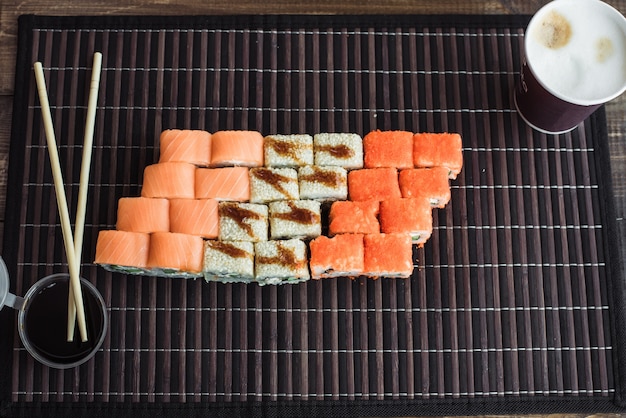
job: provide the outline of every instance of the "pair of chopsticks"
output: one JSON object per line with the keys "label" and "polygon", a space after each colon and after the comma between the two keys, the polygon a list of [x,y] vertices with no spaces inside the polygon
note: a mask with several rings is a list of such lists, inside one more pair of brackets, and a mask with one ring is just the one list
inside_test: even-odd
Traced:
{"label": "pair of chopsticks", "polygon": [[100,81],[102,54],[97,51],[94,55],[85,128],[78,199],[77,216],[74,235],[72,233],[68,206],[65,194],[62,174],[59,159],[56,140],[48,98],[46,84],[42,65],[39,61],[34,64],[35,75],[40,101],[55,189],[70,277],[68,304],[68,314],[67,341],[73,341],[76,320],[78,320],[79,331],[82,342],[88,341],[83,300],[80,281],[80,268],[86,211],[87,193],[90,169],[97,100]]}

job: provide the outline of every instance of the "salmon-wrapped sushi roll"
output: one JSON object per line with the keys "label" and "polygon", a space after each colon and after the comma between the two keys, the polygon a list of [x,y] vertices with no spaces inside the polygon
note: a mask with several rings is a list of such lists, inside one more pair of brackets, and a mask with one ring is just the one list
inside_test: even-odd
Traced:
{"label": "salmon-wrapped sushi roll", "polygon": [[413,271],[412,246],[411,235],[403,233],[392,233],[388,234],[372,234],[364,236],[364,275],[374,278],[384,277],[401,278],[409,278]]}
{"label": "salmon-wrapped sushi roll", "polygon": [[409,169],[401,170],[399,174],[399,181],[402,197],[409,198],[418,198],[428,200],[433,207],[443,208],[449,201],[451,197],[451,192],[449,182],[449,169],[445,167],[435,167],[431,168],[427,168]]}
{"label": "salmon-wrapped sushi roll", "polygon": [[364,160],[364,165],[366,168],[391,167],[400,169],[413,167],[413,133],[405,131],[383,131],[377,130],[369,133],[363,138]]}
{"label": "salmon-wrapped sushi roll", "polygon": [[264,164],[268,167],[297,167],[314,164],[313,143],[313,137],[307,134],[294,134],[292,135],[269,135],[264,138]]}
{"label": "salmon-wrapped sushi roll", "polygon": [[202,238],[198,236],[179,233],[157,232],[150,235],[150,246],[148,256],[147,266],[155,270],[155,274],[170,277],[180,277],[187,278],[202,277],[202,271],[204,242]]}
{"label": "salmon-wrapped sushi roll", "polygon": [[170,228],[169,211],[170,203],[168,199],[158,198],[132,197],[123,197],[118,200],[117,220],[116,229],[123,231],[151,233],[154,232],[168,232]]}
{"label": "salmon-wrapped sushi roll", "polygon": [[200,236],[209,239],[218,237],[219,228],[218,227],[219,220],[218,211],[218,201],[214,199],[170,199],[170,231],[174,232]]}
{"label": "salmon-wrapped sushi roll", "polygon": [[211,159],[211,134],[205,131],[199,130],[168,129],[163,131],[160,136],[160,157],[159,162],[186,162],[201,166],[209,166]]}
{"label": "salmon-wrapped sushi roll", "polygon": [[96,251],[94,263],[101,265],[109,270],[132,274],[143,274],[147,271],[150,240],[150,235],[147,233],[112,230],[103,230],[99,232],[96,245]]}
{"label": "salmon-wrapped sushi roll", "polygon": [[380,224],[382,233],[404,233],[408,234],[412,237],[415,244],[424,244],[431,236],[433,227],[432,208],[427,199],[407,198],[394,198],[385,200],[380,203]]}
{"label": "salmon-wrapped sushi roll", "polygon": [[348,174],[348,192],[350,200],[356,201],[371,200],[379,200],[401,197],[401,194],[398,181],[398,171],[394,168],[373,168],[369,169],[352,170]]}
{"label": "salmon-wrapped sushi roll", "polygon": [[378,218],[379,210],[379,200],[367,200],[365,201],[337,201],[332,203],[329,215],[329,235],[331,236],[339,234],[350,233],[371,234],[380,232],[380,226]]}
{"label": "salmon-wrapped sushi roll", "polygon": [[450,169],[449,177],[453,179],[457,177],[461,170],[463,165],[462,144],[461,136],[457,133],[419,133],[414,135],[413,142],[413,154],[414,166],[419,168],[424,167],[432,167],[441,166]]}
{"label": "salmon-wrapped sushi roll", "polygon": [[227,131],[218,131],[213,134],[211,140],[211,165],[215,167],[232,166],[238,166],[257,167],[262,166],[264,162],[263,149],[264,138],[259,132],[254,131],[236,130],[229,130]]}
{"label": "salmon-wrapped sushi roll", "polygon": [[195,197],[195,174],[196,166],[190,163],[180,162],[164,162],[150,165],[144,168],[144,173],[143,184],[141,192],[141,197],[162,198],[187,198],[191,199]]}
{"label": "salmon-wrapped sushi roll", "polygon": [[205,199],[209,198],[223,201],[239,201],[244,202],[250,200],[250,186],[249,171],[248,167],[224,167],[220,168],[197,168],[195,176],[195,197],[201,199]]}
{"label": "salmon-wrapped sushi roll", "polygon": [[364,247],[363,234],[340,234],[331,238],[324,236],[320,236],[316,238],[309,243],[310,253],[310,262],[311,278],[316,279],[339,277],[356,277],[360,275],[364,272]]}

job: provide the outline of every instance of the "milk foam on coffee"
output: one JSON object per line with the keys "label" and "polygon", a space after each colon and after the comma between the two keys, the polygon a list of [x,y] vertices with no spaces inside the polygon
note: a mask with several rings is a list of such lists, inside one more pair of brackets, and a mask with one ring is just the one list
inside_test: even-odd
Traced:
{"label": "milk foam on coffee", "polygon": [[564,100],[584,105],[605,101],[620,94],[626,84],[626,34],[621,22],[605,9],[606,4],[595,4],[600,2],[582,2],[577,0],[555,1],[534,17],[526,36],[526,47],[527,61],[537,78],[545,87]]}

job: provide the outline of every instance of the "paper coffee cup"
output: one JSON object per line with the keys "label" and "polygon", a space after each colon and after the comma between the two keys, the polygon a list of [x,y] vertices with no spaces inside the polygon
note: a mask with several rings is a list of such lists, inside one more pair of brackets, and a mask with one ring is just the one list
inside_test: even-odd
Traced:
{"label": "paper coffee cup", "polygon": [[533,16],[525,32],[524,45],[524,61],[515,91],[515,105],[521,117],[534,128],[545,133],[557,134],[572,130],[603,104],[621,95],[626,89],[626,19],[619,11],[599,0],[554,0],[543,7]]}

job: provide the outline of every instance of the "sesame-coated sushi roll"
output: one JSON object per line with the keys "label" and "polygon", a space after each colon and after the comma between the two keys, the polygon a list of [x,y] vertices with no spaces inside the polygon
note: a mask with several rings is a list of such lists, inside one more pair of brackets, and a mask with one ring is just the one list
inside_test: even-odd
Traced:
{"label": "sesame-coated sushi roll", "polygon": [[162,131],[160,138],[160,157],[159,162],[186,162],[201,166],[208,166],[210,163],[211,149],[211,133],[200,130],[191,130],[169,129]]}
{"label": "sesame-coated sushi roll", "polygon": [[219,219],[219,239],[223,241],[247,241],[251,242],[264,241],[268,239],[268,209],[267,205],[235,202],[220,202],[218,207]]}
{"label": "sesame-coated sushi roll", "polygon": [[227,241],[205,240],[203,272],[206,281],[216,281],[225,283],[232,282],[242,282],[246,283],[254,280],[254,245],[252,242],[238,241]]}
{"label": "sesame-coated sushi roll", "polygon": [[362,139],[358,134],[352,133],[319,133],[314,136],[314,155],[315,165],[322,166],[340,166],[349,169],[357,169],[363,167],[363,146]]}
{"label": "sesame-coated sushi roll", "polygon": [[312,165],[314,161],[313,146],[313,138],[307,134],[295,134],[291,135],[269,135],[264,138],[264,162],[266,167],[297,167],[307,165]]}
{"label": "sesame-coated sushi roll", "polygon": [[267,203],[279,200],[295,200],[299,199],[299,189],[297,171],[292,168],[254,168],[250,170],[250,189],[251,193],[250,200],[253,203]]}
{"label": "sesame-coated sushi roll", "polygon": [[308,267],[307,254],[307,246],[302,240],[296,239],[280,240],[267,241],[255,243],[255,280],[259,285],[276,284],[291,284],[309,280],[310,276]]}
{"label": "sesame-coated sushi roll", "polygon": [[249,171],[248,167],[222,167],[220,168],[197,168],[195,178],[195,192],[196,198],[203,199],[209,198],[219,200],[244,202],[250,200],[250,184]]}
{"label": "sesame-coated sushi roll", "polygon": [[379,200],[401,197],[401,194],[398,181],[398,174],[396,168],[373,168],[369,169],[352,170],[348,174],[348,191],[350,200],[356,201],[371,200]]}
{"label": "sesame-coated sushi roll", "polygon": [[378,220],[379,208],[379,200],[367,200],[365,201],[337,201],[332,203],[329,215],[329,235],[332,236],[337,234],[352,233],[368,234],[380,232],[380,225]]}
{"label": "sesame-coated sushi roll", "polygon": [[300,199],[313,199],[323,201],[346,200],[348,195],[347,176],[347,172],[345,168],[337,166],[306,166],[299,168],[298,173]]}
{"label": "sesame-coated sushi roll", "polygon": [[212,145],[211,152],[211,166],[217,167],[232,166],[237,166],[258,167],[263,165],[263,137],[260,133],[255,131],[235,130],[227,130],[223,131],[218,131],[213,134],[211,140]]}
{"label": "sesame-coated sushi roll", "polygon": [[322,235],[311,241],[309,245],[310,249],[310,263],[311,277],[315,279],[339,277],[356,277],[362,274],[364,270],[364,243],[362,234],[341,234],[331,238]]}
{"label": "sesame-coated sushi roll", "polygon": [[123,197],[118,200],[117,218],[116,229],[122,231],[151,233],[154,232],[168,232],[170,229],[169,211],[170,203],[169,199],[157,198],[135,197]]}
{"label": "sesame-coated sushi roll", "polygon": [[413,272],[412,243],[410,234],[396,233],[390,234],[372,234],[364,236],[364,275],[374,278],[384,277],[399,278],[409,278]]}
{"label": "sesame-coated sushi roll", "polygon": [[405,131],[383,131],[377,130],[369,133],[363,138],[364,160],[364,167],[368,168],[391,167],[400,169],[413,167],[413,133]]}
{"label": "sesame-coated sushi roll", "polygon": [[463,165],[462,144],[461,136],[456,133],[419,133],[414,135],[413,142],[413,154],[414,166],[420,168],[442,166],[450,170],[449,177],[453,179],[457,177],[461,170]]}
{"label": "sesame-coated sushi roll", "polygon": [[211,239],[217,238],[219,230],[218,226],[219,222],[218,211],[218,201],[214,199],[170,199],[170,231],[174,232],[200,236],[204,238]]}
{"label": "sesame-coated sushi roll", "polygon": [[382,233],[406,233],[411,236],[415,244],[423,244],[429,239],[432,233],[432,208],[428,200],[415,198],[394,198],[385,200],[380,203],[380,224]]}
{"label": "sesame-coated sushi roll", "polygon": [[311,200],[301,200],[291,201],[282,201],[270,202],[269,207],[270,239],[313,238],[321,235],[321,206],[320,202]]}
{"label": "sesame-coated sushi roll", "polygon": [[399,174],[399,181],[402,197],[409,198],[414,198],[427,199],[433,207],[443,208],[449,201],[451,197],[451,192],[449,182],[449,169],[445,167],[435,167],[431,168],[427,168],[409,169],[401,170]]}

